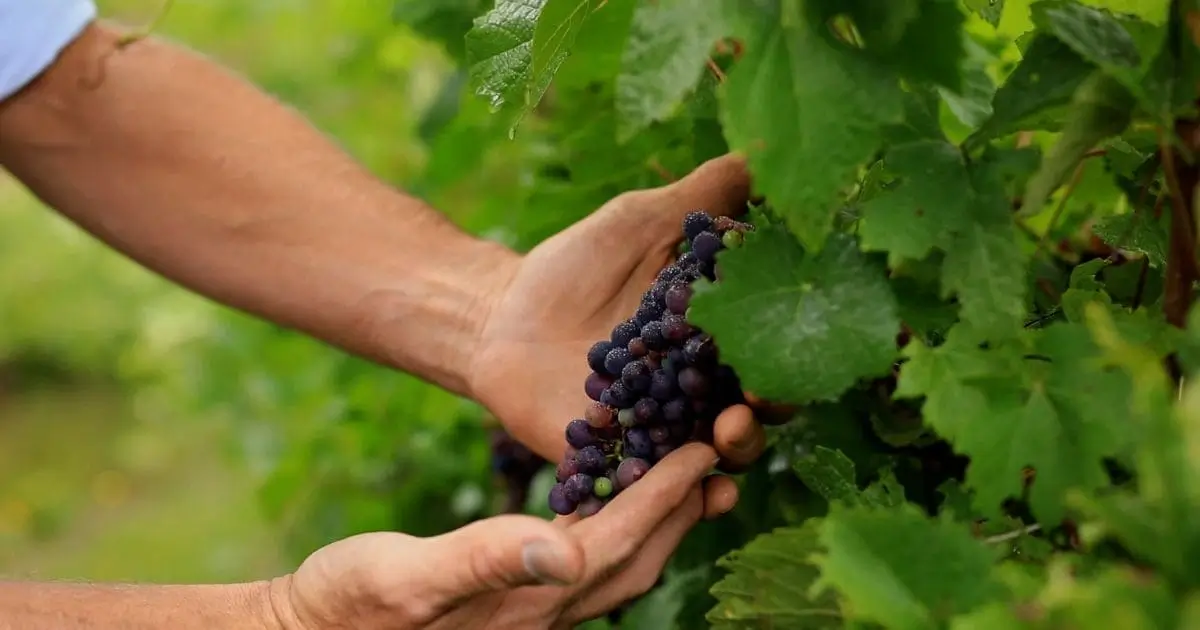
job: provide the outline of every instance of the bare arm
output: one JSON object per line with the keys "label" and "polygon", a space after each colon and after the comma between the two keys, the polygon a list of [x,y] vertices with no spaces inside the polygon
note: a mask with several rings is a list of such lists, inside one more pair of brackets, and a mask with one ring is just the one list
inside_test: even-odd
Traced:
{"label": "bare arm", "polygon": [[271,630],[282,627],[272,606],[267,582],[216,586],[95,586],[91,585],[6,583],[0,582],[0,630],[159,630],[169,628],[173,630]]}
{"label": "bare arm", "polygon": [[457,393],[467,394],[464,374],[492,293],[501,289],[515,266],[516,255],[502,246],[469,237],[420,201],[399,192],[372,176],[297,114],[207,59],[159,40],[143,40],[118,50],[119,31],[93,24],[36,81],[0,105],[0,162],[43,200],[104,241],[157,272],[211,298],[305,332],[363,356],[423,377]]}

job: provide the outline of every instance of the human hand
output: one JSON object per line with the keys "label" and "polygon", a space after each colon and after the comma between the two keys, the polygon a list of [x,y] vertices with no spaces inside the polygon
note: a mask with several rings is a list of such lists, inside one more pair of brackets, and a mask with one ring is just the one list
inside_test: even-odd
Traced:
{"label": "human hand", "polygon": [[[580,417],[589,401],[582,387],[589,370],[585,358],[590,345],[609,336],[614,326],[633,313],[660,270],[675,259],[684,215],[700,208],[714,215],[734,216],[745,211],[751,185],[741,157],[728,155],[705,163],[681,180],[662,187],[628,192],[615,198],[588,217],[540,244],[517,263],[507,284],[492,302],[467,379],[474,398],[492,410],[515,438],[553,462],[562,457],[565,448],[564,427],[572,418]],[[749,405],[734,405],[718,417],[713,429],[714,443],[725,470],[739,470],[756,460],[764,450],[766,436]],[[730,510],[736,501],[736,488],[728,478],[709,482],[707,502],[709,516]]]}
{"label": "human hand", "polygon": [[704,513],[700,482],[716,463],[716,452],[708,445],[692,443],[672,452],[636,484],[614,498],[601,512],[586,519],[560,517],[551,522],[528,516],[507,515],[479,521],[438,537],[418,538],[398,533],[368,533],[337,541],[313,553],[293,574],[271,584],[272,603],[280,630],[398,630],[547,629],[570,628],[587,619],[594,618],[651,589],[678,543]]}

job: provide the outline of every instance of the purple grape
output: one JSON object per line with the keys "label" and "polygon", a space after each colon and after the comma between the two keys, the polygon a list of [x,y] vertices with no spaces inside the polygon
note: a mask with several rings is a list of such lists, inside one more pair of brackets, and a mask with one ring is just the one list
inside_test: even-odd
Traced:
{"label": "purple grape", "polygon": [[671,452],[676,449],[675,445],[668,443],[654,444],[653,451],[654,460],[658,461],[666,457]]}
{"label": "purple grape", "polygon": [[661,301],[653,299],[651,295],[645,295],[635,315],[635,319],[643,325],[660,318],[665,310],[665,306]]}
{"label": "purple grape", "polygon": [[676,379],[665,370],[658,370],[651,374],[651,384],[649,390],[650,396],[661,402],[668,401],[674,397],[676,393]]}
{"label": "purple grape", "polygon": [[575,457],[577,464],[578,472],[591,475],[602,475],[607,467],[607,458],[603,451],[598,446],[592,445],[579,450]]}
{"label": "purple grape", "polygon": [[645,356],[648,354],[649,350],[644,340],[639,335],[639,337],[632,338],[627,346],[627,348],[633,358],[640,358]]}
{"label": "purple grape", "polygon": [[635,393],[645,393],[649,388],[651,380],[651,371],[643,361],[632,361],[625,366],[622,372],[622,381],[627,389]]}
{"label": "purple grape", "polygon": [[577,502],[570,500],[566,495],[564,486],[560,483],[556,483],[551,489],[549,493],[549,506],[552,511],[560,515],[568,515],[573,513],[577,507]]}
{"label": "purple grape", "polygon": [[621,375],[623,368],[633,359],[626,347],[615,347],[607,353],[604,363],[605,371],[609,374],[615,376]]}
{"label": "purple grape", "polygon": [[586,394],[592,401],[600,401],[604,392],[613,384],[613,378],[594,372],[589,375],[585,381],[584,388]]}
{"label": "purple grape", "polygon": [[670,440],[671,436],[670,427],[663,425],[658,425],[648,428],[648,434],[652,442],[656,444],[664,443]]}
{"label": "purple grape", "polygon": [[605,501],[593,496],[587,498],[578,505],[578,515],[582,518],[586,518],[595,515],[602,509],[605,504]]}
{"label": "purple grape", "polygon": [[587,354],[587,363],[594,372],[603,373],[605,369],[604,365],[607,354],[613,347],[610,341],[599,341],[590,348]]}
{"label": "purple grape", "polygon": [[637,336],[640,328],[637,324],[635,320],[631,319],[622,322],[613,329],[611,335],[611,342],[614,347],[626,347],[631,339]]}
{"label": "purple grape", "polygon": [[594,478],[590,475],[582,473],[577,473],[566,480],[562,484],[565,496],[569,499],[577,503],[591,495],[594,483]]}
{"label": "purple grape", "polygon": [[683,221],[682,228],[685,236],[689,241],[693,240],[701,233],[711,229],[713,226],[713,219],[705,212],[701,210],[688,212]]}
{"label": "purple grape", "polygon": [[672,424],[682,422],[685,418],[687,414],[689,405],[686,398],[673,398],[662,405],[662,413],[664,418],[667,422]]}
{"label": "purple grape", "polygon": [[632,392],[620,381],[614,381],[606,391],[611,402],[607,403],[619,409],[631,407],[637,399],[637,394]]}
{"label": "purple grape", "polygon": [[664,299],[670,285],[668,281],[663,281],[659,280],[654,283],[646,294],[656,301],[660,301]]}
{"label": "purple grape", "polygon": [[612,407],[599,402],[593,402],[585,412],[585,418],[590,426],[596,429],[606,429],[612,426],[615,419],[616,409]]}
{"label": "purple grape", "polygon": [[598,443],[597,437],[588,421],[584,419],[575,419],[567,424],[565,431],[566,440],[570,446],[579,449]]}
{"label": "purple grape", "polygon": [[704,231],[697,235],[691,242],[692,251],[700,262],[704,264],[711,265],[715,260],[715,256],[722,248],[721,238],[712,232]]}
{"label": "purple grape", "polygon": [[716,347],[710,335],[702,334],[691,337],[685,344],[683,350],[683,357],[688,364],[695,365],[708,365],[715,362],[717,358],[717,352]]}
{"label": "purple grape", "polygon": [[658,274],[656,278],[656,284],[660,284],[665,285],[678,278],[682,270],[680,266],[676,264],[670,264],[663,268]]}
{"label": "purple grape", "polygon": [[633,410],[636,418],[637,424],[642,425],[653,423],[659,418],[660,412],[660,406],[658,402],[652,398],[648,397],[643,397],[635,403]]}
{"label": "purple grape", "polygon": [[647,348],[652,351],[658,351],[665,350],[668,345],[667,340],[663,333],[662,323],[656,319],[645,324],[641,331],[641,337]]}
{"label": "purple grape", "polygon": [[676,263],[682,270],[681,277],[687,277],[690,268],[698,264],[698,260],[695,254],[691,252],[686,252],[678,257]]}
{"label": "purple grape", "polygon": [[669,341],[677,343],[682,343],[691,335],[692,329],[683,316],[671,313],[662,317],[662,328],[664,337]]}
{"label": "purple grape", "polygon": [[653,455],[653,443],[650,438],[648,432],[642,428],[632,428],[625,431],[624,448],[623,453],[625,457],[631,457],[645,459],[650,459]]}
{"label": "purple grape", "polygon": [[644,459],[636,458],[625,458],[618,466],[616,470],[616,475],[617,487],[623,490],[628,488],[641,479],[651,468],[649,462]]}
{"label": "purple grape", "polygon": [[708,392],[708,380],[700,370],[694,367],[687,367],[680,372],[678,378],[680,389],[687,395],[696,399],[701,397]]}
{"label": "purple grape", "polygon": [[575,456],[564,456],[557,466],[556,471],[556,481],[562,482],[578,472],[578,465]]}
{"label": "purple grape", "polygon": [[673,284],[667,291],[664,298],[667,309],[670,313],[681,315],[685,313],[690,303],[692,292],[690,285],[682,282],[678,282]]}

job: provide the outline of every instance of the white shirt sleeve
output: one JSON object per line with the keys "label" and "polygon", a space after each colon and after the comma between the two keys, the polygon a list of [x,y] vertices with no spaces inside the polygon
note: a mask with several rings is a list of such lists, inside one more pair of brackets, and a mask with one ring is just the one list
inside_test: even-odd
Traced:
{"label": "white shirt sleeve", "polygon": [[49,67],[64,48],[81,33],[85,26],[97,16],[94,0],[0,0],[0,100],[7,98],[22,88]]}

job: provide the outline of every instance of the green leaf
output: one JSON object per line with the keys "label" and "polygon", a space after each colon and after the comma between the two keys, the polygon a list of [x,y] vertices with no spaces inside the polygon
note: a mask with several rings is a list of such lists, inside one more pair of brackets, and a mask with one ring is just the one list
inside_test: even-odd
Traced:
{"label": "green leaf", "polygon": [[1005,0],[966,0],[966,5],[981,18],[994,27],[999,25],[1004,10]]}
{"label": "green leaf", "polygon": [[1151,265],[1158,268],[1164,268],[1166,264],[1166,254],[1168,246],[1167,225],[1170,217],[1166,212],[1159,220],[1151,216],[1149,212],[1142,211],[1105,216],[1092,225],[1092,232],[1110,246],[1146,255]]}
{"label": "green leaf", "polygon": [[713,10],[711,0],[659,0],[638,5],[622,57],[621,72],[617,79],[617,108],[620,115],[619,140],[624,141],[653,122],[665,119],[673,113],[704,72],[704,63],[717,40],[729,34],[730,28],[723,11]]}
{"label": "green leaf", "polygon": [[979,146],[991,139],[1024,130],[1059,129],[1062,112],[1069,104],[1077,88],[1091,73],[1095,67],[1058,39],[1047,35],[1038,35],[1030,44],[1016,68],[996,91],[992,104],[993,115],[965,142],[971,146]]}
{"label": "green leaf", "polygon": [[889,470],[881,479],[864,490],[859,490],[854,462],[841,451],[817,445],[811,453],[792,458],[791,463],[793,469],[806,486],[830,502],[836,501],[848,505],[863,505],[881,507],[897,505],[904,502],[904,491]]}
{"label": "green leaf", "polygon": [[608,0],[591,12],[586,22],[577,35],[571,55],[565,60],[555,76],[554,85],[558,88],[585,90],[593,81],[612,86],[621,69],[623,48],[614,44],[626,41],[629,35],[635,9],[641,4],[638,0]]}
{"label": "green leaf", "polygon": [[810,519],[801,527],[775,529],[772,533],[758,536],[743,548],[720,559],[717,565],[731,572],[712,587],[711,592],[719,602],[706,616],[713,630],[748,630],[760,628],[805,629],[844,627],[840,608],[833,592],[813,597],[808,590],[818,579],[818,570],[808,559],[818,548],[818,519]]}
{"label": "green leaf", "polygon": [[811,250],[822,246],[843,189],[853,183],[857,170],[879,146],[882,128],[903,121],[902,93],[893,75],[864,54],[834,40],[822,23],[814,22],[808,14],[781,20],[761,20],[753,37],[746,38],[746,54],[731,71],[722,91],[722,123],[731,149],[746,153],[755,185],[785,218],[793,233]]}
{"label": "green leaf", "polygon": [[843,0],[836,9],[826,8],[827,13],[845,11],[852,17],[863,42],[863,47],[871,56],[907,78],[917,82],[929,82],[955,90],[961,86],[960,62],[964,54],[964,41],[962,28],[965,18],[956,0]]}
{"label": "green leaf", "polygon": [[[1127,89],[1136,92],[1141,89],[1142,66],[1148,66],[1151,56],[1141,54],[1138,43],[1123,22],[1128,22],[1132,25],[1145,23],[1135,22],[1129,17],[1123,21],[1104,9],[1086,6],[1074,0],[1041,0],[1031,6],[1032,19],[1039,30],[1052,34],[1086,59],[1099,67]],[[1162,29],[1150,29],[1150,34],[1154,39],[1144,44],[1151,48],[1157,47]]]}
{"label": "green leaf", "polygon": [[991,576],[992,554],[986,547],[971,537],[965,527],[950,521],[929,519],[910,503],[890,509],[835,507],[820,526],[819,540],[826,551],[814,560],[821,570],[820,586],[831,586],[846,600],[855,620],[878,623],[887,628],[901,630],[924,630],[937,627],[953,617],[995,600],[1003,594],[1002,588]]}
{"label": "green leaf", "polygon": [[853,238],[834,234],[821,252],[807,255],[782,227],[771,224],[748,235],[744,246],[719,254],[723,277],[719,284],[697,283],[688,319],[712,334],[721,348],[722,360],[735,368],[745,388],[768,400],[801,403],[835,399],[859,379],[887,374],[896,355],[894,341],[899,329],[896,304],[882,266],[869,261],[861,255]]}

